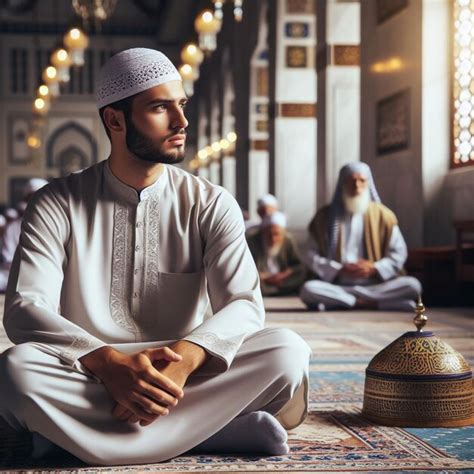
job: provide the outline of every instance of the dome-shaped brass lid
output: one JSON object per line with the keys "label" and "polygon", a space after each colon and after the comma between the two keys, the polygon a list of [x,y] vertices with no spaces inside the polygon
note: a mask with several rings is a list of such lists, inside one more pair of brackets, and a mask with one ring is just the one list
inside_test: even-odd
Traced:
{"label": "dome-shaped brass lid", "polygon": [[386,379],[423,380],[435,378],[440,379],[464,379],[472,376],[471,369],[462,355],[431,332],[424,332],[423,328],[427,321],[424,304],[419,300],[416,309],[416,314],[414,321],[418,331],[406,332],[380,352],[374,356],[366,370],[367,375],[382,377]]}
{"label": "dome-shaped brass lid", "polygon": [[370,421],[385,425],[410,427],[442,427],[465,426],[474,423],[474,401],[471,369],[461,354],[430,332],[424,332],[423,328],[427,320],[423,304],[419,300],[414,321],[418,331],[406,332],[374,357],[367,368],[366,373],[362,414]]}

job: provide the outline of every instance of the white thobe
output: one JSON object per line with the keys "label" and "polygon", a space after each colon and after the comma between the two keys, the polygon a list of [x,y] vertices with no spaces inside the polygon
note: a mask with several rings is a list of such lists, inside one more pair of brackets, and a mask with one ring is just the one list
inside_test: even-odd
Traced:
{"label": "white thobe", "polygon": [[341,225],[341,234],[342,249],[340,262],[321,255],[317,243],[311,238],[305,261],[307,265],[320,279],[306,282],[301,291],[300,296],[307,305],[315,307],[321,305],[327,309],[342,307],[353,307],[356,303],[358,297],[377,302],[379,309],[409,309],[414,307],[413,300],[421,293],[421,284],[414,277],[399,276],[407,257],[407,247],[399,227],[394,225],[388,247],[383,257],[374,263],[377,274],[377,278],[355,278],[347,276],[338,276],[345,263],[355,263],[361,259],[367,259],[364,236],[364,214],[347,214]]}
{"label": "white thobe", "polygon": [[[57,405],[48,398],[32,411],[22,408],[21,413],[7,403],[0,412],[13,425],[37,432],[86,461],[107,463],[160,461],[188,450],[216,432],[247,407],[265,399],[264,405],[274,402],[268,391],[278,395],[269,379],[255,390],[248,387],[259,377],[255,341],[275,347],[290,346],[297,351],[297,383],[285,384],[287,399],[277,404],[280,420],[287,428],[300,424],[306,414],[308,347],[298,335],[285,333],[290,343],[282,343],[282,335],[263,329],[264,313],[257,272],[245,240],[245,231],[241,211],[232,196],[222,188],[173,166],[164,166],[164,171],[156,182],[139,193],[116,178],[106,161],[81,172],[54,181],[35,194],[25,215],[20,242],[13,262],[6,298],[4,324],[9,338],[19,346],[11,350],[10,359],[0,369],[0,377],[6,377],[15,387],[28,385],[12,379],[8,364],[31,364],[32,353],[42,352],[35,362],[45,374],[57,362],[49,375],[55,380],[31,379],[37,368],[31,367],[30,383],[40,387],[57,385]],[[194,380],[189,386],[183,404],[145,429],[119,427],[105,407],[113,404],[102,385],[83,368],[78,359],[99,347],[110,345],[126,352],[165,345],[183,339],[198,344],[212,356]],[[234,371],[229,369],[240,352],[247,351],[247,362],[241,358]],[[177,436],[168,443],[160,442],[167,428]],[[61,402],[69,386],[75,403]],[[208,300],[211,305],[213,316],[203,319]],[[196,429],[205,413],[210,417],[200,429]],[[229,384],[239,383],[238,393]],[[74,418],[75,431],[67,426]],[[9,399],[14,400],[17,389],[13,389]],[[89,407],[87,412],[78,411],[78,407]],[[90,436],[96,444],[88,448]],[[124,449],[122,441],[132,444]],[[119,438],[110,437],[108,430]]]}

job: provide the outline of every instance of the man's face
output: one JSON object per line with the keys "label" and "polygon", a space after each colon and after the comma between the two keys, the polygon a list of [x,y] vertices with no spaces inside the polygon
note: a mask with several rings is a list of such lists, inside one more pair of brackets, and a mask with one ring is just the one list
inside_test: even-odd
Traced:
{"label": "man's face", "polygon": [[266,216],[269,215],[273,214],[277,209],[275,206],[269,205],[261,205],[257,210],[257,212],[262,219]]}
{"label": "man's face", "polygon": [[156,86],[137,95],[133,101],[131,113],[126,122],[126,145],[130,152],[139,159],[147,162],[172,164],[181,162],[184,158],[186,134],[185,129],[189,124],[184,115],[184,110],[187,100],[181,81],[173,81]]}
{"label": "man's face", "polygon": [[266,244],[269,248],[276,247],[281,247],[284,240],[285,234],[285,229],[277,225],[270,225],[264,228],[264,236]]}
{"label": "man's face", "polygon": [[354,172],[346,178],[344,184],[346,196],[354,197],[362,195],[368,188],[368,179],[364,175],[360,173]]}

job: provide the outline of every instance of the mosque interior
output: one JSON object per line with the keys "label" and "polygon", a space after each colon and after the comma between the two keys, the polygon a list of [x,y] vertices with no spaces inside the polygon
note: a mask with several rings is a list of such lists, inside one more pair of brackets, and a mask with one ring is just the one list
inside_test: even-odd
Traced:
{"label": "mosque interior", "polygon": [[[349,163],[364,162],[370,167],[381,202],[393,212],[408,247],[405,274],[420,280],[430,328],[473,364],[474,263],[474,2],[465,0],[1,0],[0,11],[0,213],[17,209],[24,199],[25,186],[33,178],[53,179],[71,174],[108,158],[111,146],[97,111],[96,88],[100,67],[118,51],[139,47],[157,49],[166,54],[179,70],[187,96],[186,160],[176,166],[226,189],[235,197],[248,223],[259,222],[258,202],[264,195],[274,195],[301,256],[308,251],[308,226],[318,210],[333,200],[340,169]],[[188,457],[146,470],[183,471],[282,471],[358,472],[421,470],[435,472],[474,469],[474,428],[378,428],[360,423],[365,369],[373,356],[406,331],[413,331],[413,311],[314,311],[303,304],[296,291],[290,295],[264,297],[270,327],[288,326],[303,336],[313,350],[311,365],[310,416],[304,428],[290,436],[292,455],[278,459],[230,458],[226,461]],[[85,467],[65,455],[32,467],[72,470]],[[11,465],[0,463],[0,468],[29,468],[15,455]],[[1,328],[0,352],[12,345]]]}

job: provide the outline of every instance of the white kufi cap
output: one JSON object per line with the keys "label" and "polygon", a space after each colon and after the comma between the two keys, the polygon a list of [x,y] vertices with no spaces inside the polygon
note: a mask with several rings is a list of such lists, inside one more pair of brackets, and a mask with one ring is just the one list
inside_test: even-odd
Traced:
{"label": "white kufi cap", "polygon": [[276,211],[269,215],[268,215],[263,218],[261,226],[264,227],[275,225],[286,229],[287,225],[287,221],[286,217],[282,212]]}
{"label": "white kufi cap", "polygon": [[170,60],[162,53],[156,50],[145,48],[131,48],[118,53],[109,59],[100,70],[97,91],[97,104],[99,109],[105,106],[134,95],[164,83],[177,80],[182,81],[181,76],[176,68]]}
{"label": "white kufi cap", "polygon": [[258,199],[257,204],[258,208],[259,208],[263,206],[269,206],[278,207],[278,202],[275,196],[271,194],[266,194],[264,195]]}

